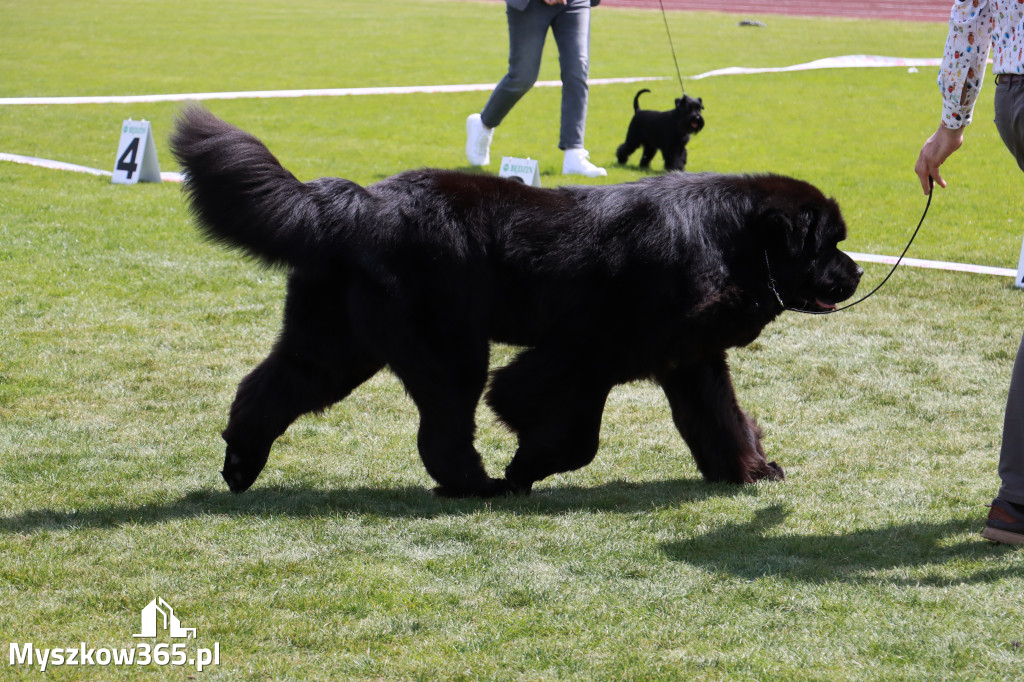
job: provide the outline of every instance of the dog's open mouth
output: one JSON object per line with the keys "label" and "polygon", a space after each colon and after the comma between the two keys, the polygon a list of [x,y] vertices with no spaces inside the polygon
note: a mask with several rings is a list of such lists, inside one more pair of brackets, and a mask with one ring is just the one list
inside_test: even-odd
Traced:
{"label": "dog's open mouth", "polygon": [[816,297],[813,301],[811,300],[805,299],[798,305],[794,307],[799,310],[805,310],[813,312],[830,312],[837,309],[837,304]]}

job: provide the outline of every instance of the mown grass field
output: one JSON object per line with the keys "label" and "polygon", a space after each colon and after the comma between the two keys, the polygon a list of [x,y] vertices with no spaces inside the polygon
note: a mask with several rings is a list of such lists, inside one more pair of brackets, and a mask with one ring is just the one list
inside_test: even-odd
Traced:
{"label": "mown grass field", "polygon": [[[269,350],[279,325],[284,279],[198,238],[175,184],[119,187],[99,178],[0,162],[0,647],[0,677],[41,677],[37,666],[9,665],[8,646],[134,648],[142,607],[161,596],[198,636],[190,648],[220,645],[221,663],[198,673],[186,666],[49,667],[52,679],[132,679],[142,674],[173,679],[1020,679],[1024,674],[1024,563],[1019,552],[980,539],[986,506],[998,488],[996,465],[1007,382],[1024,321],[1021,294],[1008,278],[903,269],[870,302],[826,319],[787,314],[731,359],[739,400],[763,426],[768,454],[787,469],[786,482],[742,487],[703,484],[655,386],[637,383],[615,389],[607,406],[598,458],[590,467],[540,483],[532,496],[483,502],[436,499],[415,450],[416,411],[393,376],[383,372],[323,416],[302,418],[277,444],[266,471],[251,491],[233,497],[220,479],[221,431],[236,384]],[[503,73],[507,47],[501,4],[402,0],[382,4],[344,0],[0,2],[0,97],[162,93],[495,82]],[[841,202],[850,228],[849,251],[898,254],[925,205],[912,167],[921,144],[939,121],[935,68],[826,71],[714,78],[686,83],[706,103],[707,128],[691,142],[689,171],[782,172],[814,182]],[[365,184],[413,166],[463,167],[464,118],[482,107],[487,93],[211,101],[211,111],[257,134],[300,179],[337,174]],[[766,29],[738,28],[735,15],[679,13],[669,18],[684,75],[727,66],[780,66],[847,53],[929,58],[941,54],[944,25],[765,17]],[[988,84],[963,150],[950,163],[912,256],[1014,268],[1022,239],[1020,175],[992,125],[992,84]],[[122,119],[152,120],[163,170],[174,170],[165,140],[180,104],[0,106],[0,151],[112,169]],[[678,88],[660,14],[601,7],[593,13],[593,78],[659,76],[644,104],[668,107]],[[558,89],[536,89],[497,132],[492,154],[539,158],[545,186],[563,184],[557,143]],[[636,180],[643,172],[613,164],[639,84],[592,87],[587,142],[594,161],[609,168],[608,183]],[[492,472],[499,473],[514,452],[514,439],[480,408],[478,445]],[[885,266],[865,265],[864,292],[884,276]],[[540,78],[558,79],[553,43]],[[516,351],[498,346],[495,365]]]}

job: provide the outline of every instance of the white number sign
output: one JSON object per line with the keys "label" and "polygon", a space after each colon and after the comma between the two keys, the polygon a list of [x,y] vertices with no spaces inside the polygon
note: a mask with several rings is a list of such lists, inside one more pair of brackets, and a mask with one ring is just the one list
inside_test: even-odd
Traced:
{"label": "white number sign", "polygon": [[129,119],[123,122],[112,179],[113,184],[134,184],[140,181],[147,182],[161,182],[161,176],[150,122],[145,120],[139,121]]}

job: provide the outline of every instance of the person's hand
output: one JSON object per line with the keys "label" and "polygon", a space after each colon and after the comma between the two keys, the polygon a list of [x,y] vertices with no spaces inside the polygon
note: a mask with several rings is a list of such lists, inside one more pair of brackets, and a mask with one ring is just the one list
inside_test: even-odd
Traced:
{"label": "person's hand", "polygon": [[544,0],[545,3],[550,6],[559,5],[565,5],[567,1],[568,0]]}
{"label": "person's hand", "polygon": [[928,138],[922,148],[914,170],[919,178],[925,194],[930,194],[931,190],[930,177],[942,188],[946,188],[946,183],[939,172],[939,168],[946,159],[961,147],[963,140],[963,128],[953,129],[940,125],[936,132]]}

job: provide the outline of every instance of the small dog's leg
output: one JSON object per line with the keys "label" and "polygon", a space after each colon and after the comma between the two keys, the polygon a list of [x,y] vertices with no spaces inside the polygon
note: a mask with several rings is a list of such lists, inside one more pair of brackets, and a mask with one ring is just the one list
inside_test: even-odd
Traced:
{"label": "small dog's leg", "polygon": [[684,171],[687,157],[685,145],[674,145],[670,148],[663,150],[663,157],[665,160],[665,169],[668,171]]}
{"label": "small dog's leg", "polygon": [[617,148],[616,155],[618,163],[624,165],[626,164],[630,155],[635,152],[639,145],[639,143],[634,142],[628,135],[625,142]]}
{"label": "small dog's leg", "polygon": [[641,145],[642,137],[640,130],[640,125],[635,117],[630,122],[624,143],[617,148],[616,155],[618,163],[624,165],[627,163],[629,156],[633,154]]}
{"label": "small dog's leg", "polygon": [[685,168],[685,160],[679,156],[665,156],[665,171],[683,171]]}
{"label": "small dog's leg", "polygon": [[657,147],[645,144],[643,147],[643,153],[639,164],[641,168],[649,168],[652,161],[658,150]]}

